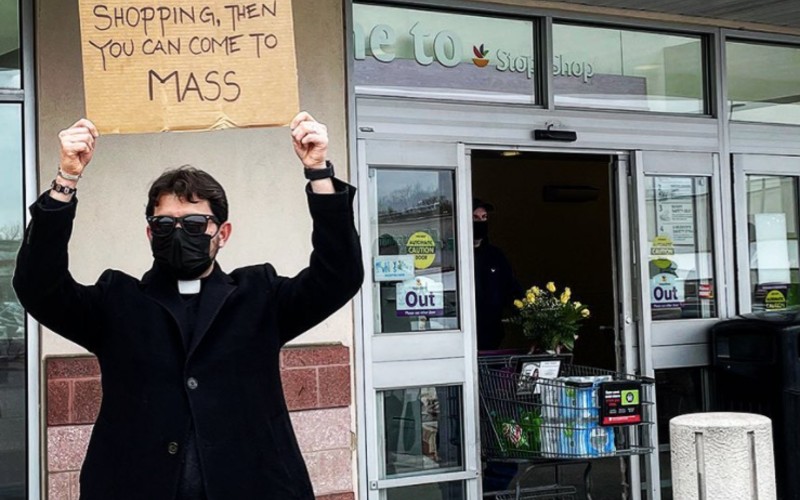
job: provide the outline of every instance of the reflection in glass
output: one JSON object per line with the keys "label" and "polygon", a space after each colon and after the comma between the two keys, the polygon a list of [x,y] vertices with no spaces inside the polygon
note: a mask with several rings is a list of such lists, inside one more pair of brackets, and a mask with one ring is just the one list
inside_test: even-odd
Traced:
{"label": "reflection in glass", "polygon": [[386,170],[373,170],[371,190],[377,194],[377,205],[371,208],[373,232],[377,237],[373,244],[373,286],[377,316],[376,326],[379,333],[389,333],[436,330],[454,330],[459,328],[457,266],[455,231],[454,176],[453,171]]}
{"label": "reflection in glass", "polygon": [[711,195],[709,179],[704,177],[646,177],[647,235],[648,239],[651,312],[653,320],[704,318],[716,317],[716,292],[714,279],[711,213]]}
{"label": "reflection in glass", "polygon": [[790,124],[800,124],[800,48],[774,45],[734,42],[726,42],[726,64],[728,95],[730,110],[730,119],[751,122],[766,122]]}
{"label": "reflection in glass", "polygon": [[[704,405],[705,393],[703,380],[705,369],[701,368],[683,368],[679,369],[655,370],[656,388],[656,405],[659,443],[666,445],[670,444],[669,423],[672,418],[685,414],[709,411]],[[671,480],[673,476],[671,468],[670,451],[666,449],[660,456],[660,475],[662,486],[662,500],[672,499]]]}
{"label": "reflection in glass", "polygon": [[353,4],[354,31],[354,80],[357,93],[375,93],[386,95],[434,96],[448,98],[485,101],[493,98],[522,103],[533,103],[535,94],[534,31],[533,22],[485,16],[478,16],[374,5]]}
{"label": "reflection in glass", "polygon": [[385,451],[384,477],[400,476],[405,474],[426,472],[435,473],[463,470],[463,450],[461,390],[459,386],[399,389],[383,391],[381,399],[383,404]]}
{"label": "reflection in glass", "polygon": [[466,499],[465,493],[464,482],[451,482],[417,485],[391,489],[386,491],[386,500],[462,500]]}
{"label": "reflection in glass", "polygon": [[8,88],[17,89],[21,88],[21,74],[20,70],[21,66],[19,20],[19,6],[16,0],[0,2],[0,88]]}
{"label": "reflection in glass", "polygon": [[553,64],[555,105],[560,106],[632,110],[638,111],[706,114],[704,90],[704,70],[701,38],[697,36],[670,35],[637,31],[558,24],[553,24]]}
{"label": "reflection in glass", "polygon": [[25,340],[24,313],[15,296],[11,283],[16,254],[23,235],[22,126],[21,106],[16,104],[0,104],[0,177],[3,181],[4,193],[0,198],[0,498],[24,498],[26,487],[26,441]]}
{"label": "reflection in glass", "polygon": [[800,279],[798,256],[798,191],[796,177],[762,176],[747,176],[748,237],[750,260],[750,282],[753,311],[779,310],[800,304],[798,296],[798,286]]}

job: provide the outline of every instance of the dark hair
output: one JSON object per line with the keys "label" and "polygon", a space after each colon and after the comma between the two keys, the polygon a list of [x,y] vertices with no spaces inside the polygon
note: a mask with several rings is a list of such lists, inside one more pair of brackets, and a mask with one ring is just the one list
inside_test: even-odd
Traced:
{"label": "dark hair", "polygon": [[182,200],[194,203],[204,200],[208,201],[213,214],[222,222],[228,221],[228,202],[224,189],[212,176],[205,172],[188,165],[184,165],[178,168],[166,171],[154,181],[149,190],[146,211],[146,216],[152,216],[161,196],[167,194],[173,194]]}

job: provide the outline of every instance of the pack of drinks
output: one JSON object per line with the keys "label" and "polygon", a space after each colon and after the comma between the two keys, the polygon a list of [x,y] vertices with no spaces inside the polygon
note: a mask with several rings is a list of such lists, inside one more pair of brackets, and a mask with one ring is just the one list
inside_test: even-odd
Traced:
{"label": "pack of drinks", "polygon": [[615,451],[614,428],[599,426],[599,388],[601,383],[612,380],[611,376],[572,376],[546,380],[540,378],[542,404],[541,411],[542,419],[540,431],[542,455],[550,457],[596,457],[613,455]]}

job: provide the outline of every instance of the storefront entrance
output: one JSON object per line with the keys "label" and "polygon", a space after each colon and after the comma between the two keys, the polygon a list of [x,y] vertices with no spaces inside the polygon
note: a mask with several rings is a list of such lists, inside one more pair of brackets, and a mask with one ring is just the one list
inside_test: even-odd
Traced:
{"label": "storefront entrance", "polygon": [[[361,419],[368,497],[381,500],[417,497],[447,500],[480,498],[481,454],[473,260],[472,199],[475,195],[491,201],[498,209],[492,214],[491,239],[506,252],[523,287],[555,281],[559,287],[570,286],[578,299],[592,307],[593,315],[575,346],[575,361],[584,365],[639,373],[640,352],[633,296],[636,272],[632,265],[633,242],[629,204],[631,185],[629,154],[603,151],[572,153],[531,150],[510,155],[498,147],[472,147],[457,143],[359,140],[359,171],[366,181],[360,200],[361,233],[369,259],[371,282],[363,295],[363,383]],[[603,495],[617,498],[626,490],[632,498],[657,497],[642,484],[657,484],[657,454],[644,458],[612,458],[597,462]],[[525,348],[526,339],[511,327],[502,346]],[[573,470],[579,480],[583,470]]]}
{"label": "storefront entrance", "polygon": [[[575,363],[612,370],[623,364],[616,346],[624,341],[616,334],[617,298],[615,271],[617,267],[614,244],[616,225],[614,221],[616,196],[612,196],[614,157],[600,154],[565,154],[491,150],[477,151],[471,153],[472,195],[492,205],[495,210],[489,213],[489,241],[503,251],[510,263],[516,280],[525,290],[535,285],[543,288],[547,282],[554,282],[560,292],[566,286],[570,287],[575,299],[590,307],[591,317],[585,321],[575,347]],[[530,343],[514,325],[506,325],[506,333],[502,348],[530,348]]]}

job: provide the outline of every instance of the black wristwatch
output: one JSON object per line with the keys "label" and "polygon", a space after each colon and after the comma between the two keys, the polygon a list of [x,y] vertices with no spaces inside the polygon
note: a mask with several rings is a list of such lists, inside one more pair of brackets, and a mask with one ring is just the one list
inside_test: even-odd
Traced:
{"label": "black wristwatch", "polygon": [[77,192],[77,188],[66,186],[58,183],[54,179],[51,184],[51,189],[56,192],[61,193],[65,195],[69,195],[73,194]]}
{"label": "black wristwatch", "polygon": [[328,159],[325,162],[326,167],[317,169],[315,168],[304,168],[304,174],[306,179],[311,180],[316,180],[334,177],[334,165]]}

